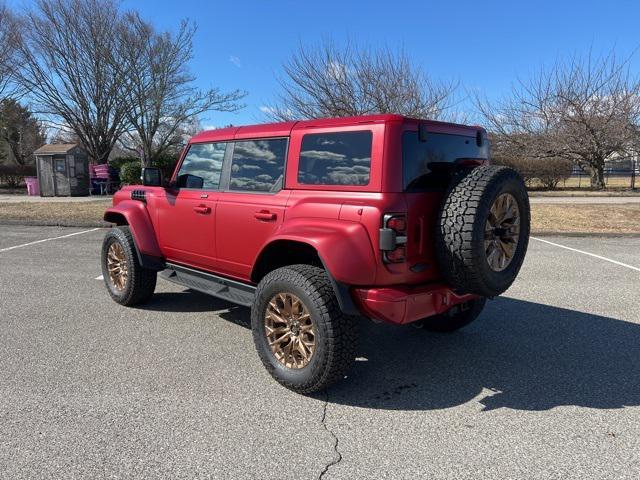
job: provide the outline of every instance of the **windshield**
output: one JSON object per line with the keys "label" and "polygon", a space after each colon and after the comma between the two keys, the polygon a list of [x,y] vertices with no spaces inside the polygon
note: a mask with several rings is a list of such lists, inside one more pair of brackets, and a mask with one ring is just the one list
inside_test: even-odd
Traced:
{"label": "windshield", "polygon": [[423,142],[419,141],[418,131],[406,131],[403,135],[402,143],[403,153],[403,185],[404,191],[421,191],[444,188],[448,185],[452,164],[459,159],[489,159],[489,148],[488,141],[484,140],[482,148],[477,146],[476,137],[436,133],[428,133],[427,140]]}

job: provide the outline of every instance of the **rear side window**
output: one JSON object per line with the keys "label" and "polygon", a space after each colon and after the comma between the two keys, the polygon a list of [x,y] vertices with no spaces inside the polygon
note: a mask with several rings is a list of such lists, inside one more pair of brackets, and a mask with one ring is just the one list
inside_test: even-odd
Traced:
{"label": "rear side window", "polygon": [[236,191],[265,192],[277,192],[282,188],[284,167],[287,148],[287,139],[282,138],[278,139],[243,141],[235,142],[232,159],[229,189]]}
{"label": "rear side window", "polygon": [[341,132],[303,135],[302,141],[299,165],[298,180],[299,184],[324,185],[348,185],[355,186],[368,185],[370,178],[372,143],[372,131],[353,131],[351,132]]}
{"label": "rear side window", "polygon": [[476,137],[435,133],[428,133],[426,141],[420,142],[416,131],[405,131],[402,138],[403,177],[404,191],[419,191],[442,188],[448,185],[453,164],[460,159],[488,159],[488,142],[484,140],[482,148],[477,146]]}
{"label": "rear side window", "polygon": [[203,144],[191,144],[177,175],[177,186],[184,188],[207,189],[218,189],[222,170],[223,161],[227,143],[207,143]]}

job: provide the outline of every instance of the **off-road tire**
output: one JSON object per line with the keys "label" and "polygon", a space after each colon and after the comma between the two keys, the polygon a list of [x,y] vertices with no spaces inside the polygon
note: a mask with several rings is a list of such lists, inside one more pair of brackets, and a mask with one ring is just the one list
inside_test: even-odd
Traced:
{"label": "off-road tire", "polygon": [[[309,265],[292,265],[272,271],[263,278],[258,285],[251,314],[252,331],[255,345],[260,358],[268,372],[282,385],[298,393],[308,394],[324,389],[344,377],[355,358],[357,319],[342,313],[330,281],[324,269]],[[308,310],[316,329],[316,349],[307,365],[298,369],[285,367],[274,355],[268,343],[264,325],[265,314],[269,300],[278,293],[291,293],[297,296]]]}
{"label": "off-road tire", "polygon": [[479,298],[454,307],[447,312],[424,319],[420,321],[420,327],[430,332],[445,333],[450,333],[458,330],[468,325],[477,319],[481,313],[486,303],[486,298]]}
{"label": "off-road tire", "polygon": [[[517,275],[524,260],[528,244],[530,229],[530,209],[528,196],[522,177],[514,170],[508,167],[488,165],[460,171],[455,174],[442,202],[437,223],[435,249],[436,260],[440,271],[447,283],[460,293],[471,293],[486,297],[493,297],[502,293],[511,286]],[[512,259],[508,266],[502,271],[495,271],[489,266],[484,246],[485,225],[492,205],[497,197],[505,192],[511,194],[516,201],[520,212],[520,223],[519,240]]]}
{"label": "off-road tire", "polygon": [[[155,290],[157,278],[157,271],[144,268],[140,265],[134,240],[131,232],[128,226],[119,226],[113,228],[106,234],[102,244],[101,259],[103,278],[108,291],[113,300],[122,305],[131,306],[142,304],[147,302],[151,297]],[[107,265],[107,253],[112,243],[117,242],[123,247],[128,268],[128,277],[125,285],[123,289],[118,289],[113,283],[110,278]]]}

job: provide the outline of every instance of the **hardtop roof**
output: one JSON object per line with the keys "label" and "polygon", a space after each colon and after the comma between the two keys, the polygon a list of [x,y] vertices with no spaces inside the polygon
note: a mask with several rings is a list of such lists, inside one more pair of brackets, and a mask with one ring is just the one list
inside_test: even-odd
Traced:
{"label": "hardtop roof", "polygon": [[243,126],[235,126],[201,132],[192,137],[189,143],[198,143],[218,141],[227,141],[237,139],[248,139],[289,136],[294,129],[320,128],[348,126],[363,124],[401,122],[411,124],[424,123],[428,125],[429,129],[435,132],[474,136],[483,127],[464,125],[438,121],[417,119],[394,114],[379,114],[351,117],[328,118],[260,124]]}

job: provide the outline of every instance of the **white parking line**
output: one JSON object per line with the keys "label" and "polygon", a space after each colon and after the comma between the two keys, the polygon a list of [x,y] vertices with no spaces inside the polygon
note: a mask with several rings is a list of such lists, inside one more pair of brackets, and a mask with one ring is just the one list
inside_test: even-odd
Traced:
{"label": "white parking line", "polygon": [[10,247],[0,249],[0,253],[37,244],[53,240],[61,239],[83,234],[99,230],[99,228],[94,228],[92,229],[73,233],[61,236],[48,238]]}
{"label": "white parking line", "polygon": [[99,275],[99,276],[94,279],[96,280],[104,280],[104,279],[103,275]]}
{"label": "white parking line", "polygon": [[596,258],[624,267],[628,268],[632,270],[640,272],[640,268],[635,266],[629,265],[612,259],[581,250],[570,247],[539,238],[531,236],[530,238],[534,240],[538,241],[571,251],[579,253]]}

